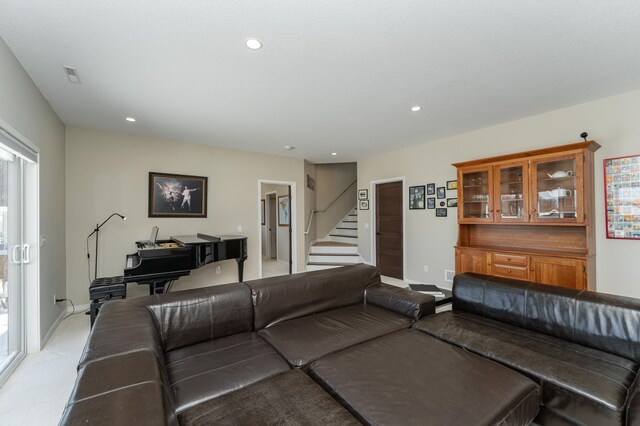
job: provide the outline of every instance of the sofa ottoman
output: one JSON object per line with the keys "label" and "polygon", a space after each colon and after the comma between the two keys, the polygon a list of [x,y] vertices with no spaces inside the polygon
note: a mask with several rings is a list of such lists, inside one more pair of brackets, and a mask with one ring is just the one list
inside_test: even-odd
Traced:
{"label": "sofa ottoman", "polygon": [[352,415],[303,372],[297,369],[285,372],[217,398],[192,407],[181,414],[179,419],[181,426],[238,425],[263,425],[316,426],[334,425],[353,426],[361,424]]}
{"label": "sofa ottoman", "polygon": [[540,402],[540,389],[538,385],[526,377],[497,363],[471,353],[415,330],[402,330],[312,362],[308,373],[364,423],[379,425],[527,425],[537,416]]}

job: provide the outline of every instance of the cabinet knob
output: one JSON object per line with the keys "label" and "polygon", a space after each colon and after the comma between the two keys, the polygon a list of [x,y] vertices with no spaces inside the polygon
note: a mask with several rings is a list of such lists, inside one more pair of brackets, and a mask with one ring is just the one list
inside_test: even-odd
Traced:
{"label": "cabinet knob", "polygon": [[506,259],[509,261],[511,261],[511,258],[509,257]]}
{"label": "cabinet knob", "polygon": [[510,269],[508,269],[507,272],[510,273],[513,271]]}
{"label": "cabinet knob", "polygon": [[532,212],[536,212],[536,209],[534,208],[531,209]]}
{"label": "cabinet knob", "polygon": [[493,213],[493,209],[490,209],[489,212],[492,213]]}
{"label": "cabinet knob", "polygon": [[499,213],[502,211],[499,209],[497,209],[496,212]]}

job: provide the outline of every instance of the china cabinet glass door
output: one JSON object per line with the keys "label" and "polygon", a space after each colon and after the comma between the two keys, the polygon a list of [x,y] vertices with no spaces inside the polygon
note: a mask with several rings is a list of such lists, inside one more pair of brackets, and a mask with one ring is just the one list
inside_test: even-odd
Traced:
{"label": "china cabinet glass door", "polygon": [[462,185],[461,192],[461,205],[459,205],[459,220],[464,223],[487,222],[493,221],[493,202],[490,189],[493,181],[491,172],[491,167],[485,167],[473,169],[460,169],[459,181]]}
{"label": "china cabinet glass door", "polygon": [[582,156],[578,154],[559,156],[532,161],[531,172],[532,184],[532,196],[533,204],[531,210],[533,222],[583,222],[582,185],[583,178],[581,174],[582,166]]}
{"label": "china cabinet glass door", "polygon": [[528,222],[529,217],[528,206],[528,173],[526,160],[514,163],[502,164],[495,167],[495,187],[494,191],[495,197],[495,214],[494,218],[496,222]]}

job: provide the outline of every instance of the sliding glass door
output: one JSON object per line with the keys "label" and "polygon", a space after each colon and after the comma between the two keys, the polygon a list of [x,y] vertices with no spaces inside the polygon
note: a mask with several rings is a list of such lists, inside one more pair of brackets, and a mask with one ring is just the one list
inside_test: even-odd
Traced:
{"label": "sliding glass door", "polygon": [[24,315],[25,310],[24,299],[23,272],[23,264],[29,261],[29,247],[24,245],[23,212],[24,199],[23,194],[25,160],[0,146],[0,385],[7,375],[20,360],[24,354],[25,350]]}

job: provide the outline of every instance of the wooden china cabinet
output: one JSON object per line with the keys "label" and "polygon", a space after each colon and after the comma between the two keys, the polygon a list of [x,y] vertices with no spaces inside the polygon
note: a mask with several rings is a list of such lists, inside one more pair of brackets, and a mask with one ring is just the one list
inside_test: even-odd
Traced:
{"label": "wooden china cabinet", "polygon": [[561,146],[453,164],[457,168],[458,190],[458,240],[455,248],[456,262],[456,273],[474,272],[573,288],[595,290],[594,179],[594,152],[600,147],[594,140]]}

